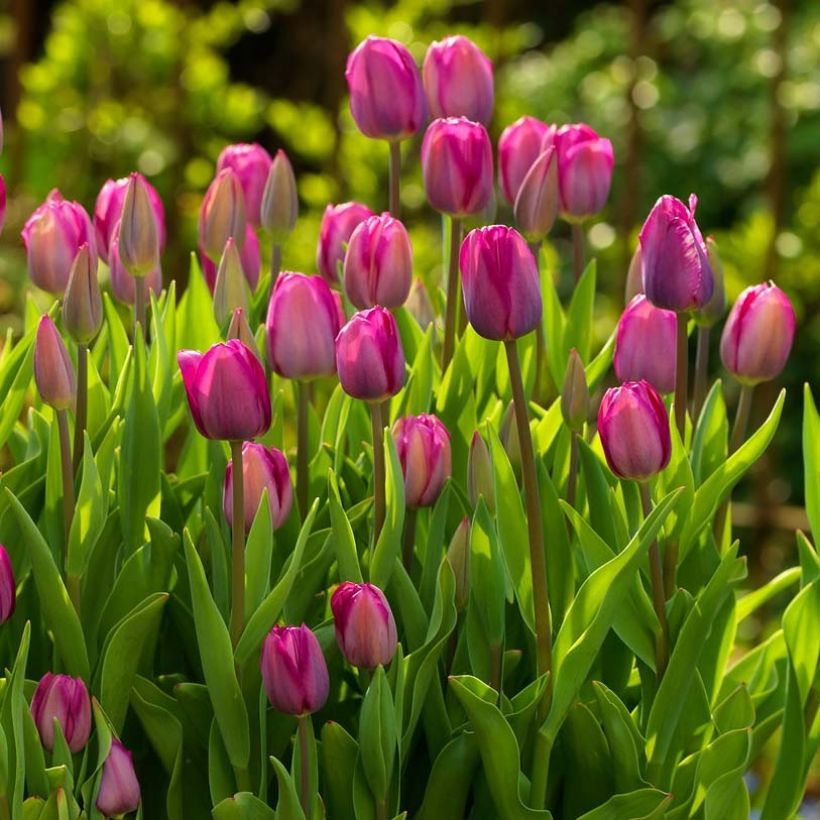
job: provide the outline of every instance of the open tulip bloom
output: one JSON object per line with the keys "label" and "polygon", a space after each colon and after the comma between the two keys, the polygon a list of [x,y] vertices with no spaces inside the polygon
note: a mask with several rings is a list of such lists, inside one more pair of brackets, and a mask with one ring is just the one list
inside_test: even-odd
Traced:
{"label": "open tulip bloom", "polygon": [[[381,23],[399,40],[367,37],[347,59],[350,117],[343,111],[334,190],[352,198],[338,205],[315,201],[328,171],[296,141],[291,160],[269,143],[215,144],[224,122],[202,143],[215,162],[214,177],[192,202],[197,159],[178,155],[173,173],[102,180],[92,220],[66,187],[19,219],[22,197],[10,198],[9,220],[24,222],[22,246],[2,262],[26,259],[32,296],[0,351],[0,818],[246,818],[472,820],[487,818],[746,818],[785,820],[799,815],[820,742],[820,420],[811,386],[805,388],[802,429],[777,434],[786,399],[776,385],[811,360],[810,334],[796,330],[812,305],[789,291],[792,267],[773,282],[740,282],[750,269],[732,241],[722,242],[727,278],[695,197],[660,196],[641,226],[624,224],[606,260],[606,290],[597,301],[594,264],[570,295],[558,275],[583,263],[582,229],[607,206],[611,183],[627,186],[607,135],[584,123],[493,122],[516,105],[495,90],[489,39],[448,36],[426,47],[423,25],[404,26],[390,13]],[[761,486],[783,490],[760,462],[772,442],[789,441],[789,479],[805,475],[804,506],[781,518],[802,520],[795,551],[777,547],[777,566],[746,570],[757,493],[732,507],[737,485],[753,468]],[[388,182],[352,151],[384,149],[391,146],[390,213],[385,208]],[[498,224],[485,224],[494,207],[494,157],[487,124],[498,125]],[[150,308],[150,333],[133,333],[126,314],[135,303]],[[694,399],[688,407],[688,332],[698,332]],[[407,162],[404,219],[397,218],[399,145]],[[179,251],[187,240],[192,256],[188,277],[178,277]],[[160,194],[184,169],[186,184],[163,204]],[[701,197],[719,206],[724,195],[716,181]],[[628,267],[628,299],[616,306]],[[801,434],[804,472],[793,450]],[[296,182],[308,158],[314,174]]]}

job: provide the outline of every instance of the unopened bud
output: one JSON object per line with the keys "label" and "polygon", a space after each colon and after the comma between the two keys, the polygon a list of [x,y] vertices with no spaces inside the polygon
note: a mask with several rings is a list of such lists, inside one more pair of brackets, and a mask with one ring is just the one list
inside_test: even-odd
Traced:
{"label": "unopened bud", "polygon": [[470,591],[470,536],[471,528],[469,519],[465,517],[458,526],[451,540],[446,553],[446,559],[453,570],[455,578],[455,605],[458,612],[464,611],[468,603]]}
{"label": "unopened bud", "polygon": [[140,174],[132,173],[129,178],[120,222],[119,237],[119,248],[120,260],[125,268],[132,276],[139,277],[147,275],[158,267],[160,254],[160,230],[155,209],[144,178]]}
{"label": "unopened bud", "polygon": [[474,508],[478,503],[479,499],[483,497],[490,512],[494,512],[495,506],[492,459],[488,446],[480,434],[476,431],[472,438],[468,455],[467,466],[467,475],[468,495]]}
{"label": "unopened bud", "polygon": [[44,315],[40,321],[35,339],[34,362],[34,372],[36,385],[43,401],[57,410],[63,410],[73,406],[76,398],[76,380],[73,366],[64,342],[52,320],[48,315]]}
{"label": "unopened bud", "polygon": [[221,326],[226,322],[236,308],[240,308],[247,312],[248,308],[248,291],[240,255],[233,238],[227,240],[218,269],[215,285],[213,301],[214,313],[217,323]]}
{"label": "unopened bud", "polygon": [[558,165],[555,147],[549,146],[535,161],[524,178],[515,201],[514,210],[516,222],[521,231],[529,241],[540,241],[552,228],[558,213],[559,201]]}
{"label": "unopened bud", "polygon": [[290,161],[284,151],[279,150],[273,159],[262,196],[261,211],[261,226],[270,233],[275,244],[282,244],[293,230],[297,220],[299,207],[296,180]]}
{"label": "unopened bud", "polygon": [[247,346],[261,362],[262,360],[255,338],[246,318],[246,311],[242,308],[236,308],[233,312],[227,335],[227,339],[237,339]]}
{"label": "unopened bud", "polygon": [[246,212],[244,195],[239,178],[231,168],[223,168],[217,175],[209,187],[202,202],[199,219],[199,243],[201,248],[212,260],[216,260],[223,253],[227,239],[233,237],[240,247],[244,245],[246,232]]}
{"label": "unopened bud", "polygon": [[424,284],[420,278],[416,278],[411,286],[409,294],[405,304],[406,308],[424,330],[436,320],[435,312],[427,290]]}
{"label": "unopened bud", "polygon": [[103,311],[101,295],[96,268],[96,257],[92,257],[87,244],[83,244],[73,262],[64,299],[62,315],[64,328],[78,344],[86,345],[93,340],[101,328],[103,319]]}
{"label": "unopened bud", "polygon": [[561,395],[561,409],[564,422],[572,431],[581,432],[589,414],[590,397],[583,362],[574,347],[570,352]]}

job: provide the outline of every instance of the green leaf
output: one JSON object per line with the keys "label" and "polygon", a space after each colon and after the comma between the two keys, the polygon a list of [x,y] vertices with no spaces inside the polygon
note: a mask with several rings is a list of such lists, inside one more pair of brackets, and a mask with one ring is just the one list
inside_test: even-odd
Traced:
{"label": "green leaf", "polygon": [[803,588],[789,605],[784,613],[782,622],[784,634],[792,665],[799,689],[801,702],[806,704],[820,661],[820,629],[818,629],[818,615],[820,615],[820,580],[816,580]]}
{"label": "green leaf", "polygon": [[752,591],[739,598],[737,602],[736,615],[738,623],[753,614],[756,610],[800,580],[802,571],[797,567],[792,567],[782,572],[762,587]]}
{"label": "green leaf", "polygon": [[812,532],[816,541],[820,540],[820,416],[813,398],[809,384],[804,384],[804,408],[802,433],[803,441],[804,481],[806,504],[806,511]]}
{"label": "green leaf", "polygon": [[726,460],[728,445],[728,434],[729,426],[721,380],[716,380],[709,392],[702,408],[694,434],[692,444],[691,465],[696,484],[700,485],[714,472],[715,468]]}
{"label": "green leaf", "polygon": [[271,567],[274,536],[267,487],[263,491],[246,543],[245,552],[246,567],[245,572],[246,582],[245,615],[246,620],[250,617],[269,591],[270,585]]}
{"label": "green leaf", "polygon": [[249,791],[237,793],[221,802],[213,808],[212,813],[214,820],[275,820],[278,816],[276,812]]}
{"label": "green leaf", "polygon": [[612,755],[613,776],[615,788],[620,792],[626,793],[639,788],[643,781],[642,766],[639,750],[643,751],[643,739],[626,707],[617,696],[602,683],[597,681],[592,684],[601,715],[602,726]]}
{"label": "green leaf", "polygon": [[[4,367],[0,373],[0,388],[3,399],[0,409],[0,449],[4,446],[20,416],[32,378],[34,349],[33,336],[27,336],[18,343],[8,360],[9,367]],[[18,364],[16,371],[9,365]],[[16,361],[22,353],[22,360]]]}
{"label": "green leaf", "polygon": [[108,293],[103,293],[104,310],[106,319],[105,325],[108,332],[108,346],[110,358],[110,371],[113,377],[112,383],[116,381],[122,373],[129,354],[129,346],[128,336],[115,303]]}
{"label": "green leaf", "polygon": [[447,743],[435,759],[427,781],[423,802],[416,816],[416,820],[442,820],[443,806],[453,818],[467,816],[467,800],[474,784],[475,768],[479,761],[479,754],[473,733],[461,733]]}
{"label": "green leaf", "polygon": [[505,581],[506,575],[503,559],[497,543],[495,528],[489,514],[484,499],[480,497],[473,518],[470,539],[470,594],[477,609],[477,613],[483,626],[483,632],[491,648],[499,648],[503,645],[505,629]]}
{"label": "green leaf", "polygon": [[575,702],[569,710],[561,734],[562,756],[566,763],[563,788],[562,801],[566,816],[577,817],[606,801],[614,791],[613,770],[614,761],[605,736],[600,725],[588,707],[580,702]]}
{"label": "green leaf", "polygon": [[323,779],[323,793],[328,805],[328,816],[342,820],[356,820],[353,806],[352,787],[356,761],[358,754],[358,744],[339,723],[329,721],[322,727],[320,752],[322,757]]}
{"label": "green leaf", "polygon": [[395,560],[400,554],[405,511],[404,480],[394,441],[390,430],[386,428],[384,432],[384,446],[386,471],[385,486],[386,518],[373,553],[370,569],[370,582],[384,590],[388,585],[395,564]]}
{"label": "green leaf", "polygon": [[583,815],[579,820],[626,820],[632,818],[662,817],[655,813],[661,811],[672,799],[671,795],[655,789],[647,788],[624,794],[616,795],[601,806]]}
{"label": "green leaf", "polygon": [[340,580],[359,583],[363,582],[353,530],[341,503],[336,475],[331,468],[328,472],[329,507]]}
{"label": "green leaf", "polygon": [[186,289],[180,299],[176,313],[176,336],[179,349],[188,349],[203,351],[221,340],[220,331],[213,316],[212,299],[200,267],[196,254],[191,252],[188,282]]}
{"label": "green leaf", "polygon": [[[23,721],[23,713],[28,710],[24,693],[25,678],[29,652],[31,629],[30,622],[26,622],[11,672],[6,676],[0,709],[0,719],[6,744],[6,779],[0,782],[0,796],[10,797],[13,817],[21,816],[22,810],[26,772],[25,741],[25,733]],[[10,783],[7,775],[11,775]]]}
{"label": "green leaf", "polygon": [[92,451],[89,436],[84,433],[85,443],[82,462],[83,466],[83,475],[73,517],[69,536],[67,570],[69,575],[79,577],[83,574],[90,554],[107,516],[107,491],[104,491]]}
{"label": "green leaf", "polygon": [[586,492],[589,509],[589,517],[591,525],[604,541],[614,549],[617,544],[610,501],[609,483],[599,458],[580,436],[578,440],[581,472]]}
{"label": "green leaf", "polygon": [[397,751],[398,731],[392,694],[383,667],[379,666],[375,671],[361,706],[359,726],[359,745],[361,764],[370,789],[377,802],[386,800],[390,788]]}
{"label": "green leaf", "polygon": [[563,334],[563,367],[560,380],[556,381],[559,386],[563,384],[563,377],[570,350],[575,347],[584,363],[589,360],[592,335],[592,331],[597,274],[596,261],[593,257],[587,265],[580,279],[576,285],[567,311],[565,328]]}
{"label": "green leaf", "polygon": [[305,816],[300,804],[294,782],[281,762],[274,757],[269,757],[275,771],[279,786],[279,800],[276,812],[277,820],[305,820]]}

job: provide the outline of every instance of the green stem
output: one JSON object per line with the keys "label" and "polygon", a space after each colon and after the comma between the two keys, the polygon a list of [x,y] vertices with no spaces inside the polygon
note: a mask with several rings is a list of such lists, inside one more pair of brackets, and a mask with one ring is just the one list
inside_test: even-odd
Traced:
{"label": "green stem", "polygon": [[682,442],[685,444],[686,414],[688,385],[688,315],[684,313],[677,313],[677,346],[676,367],[675,406],[675,416],[677,428]]}
{"label": "green stem", "polygon": [[[535,380],[533,390],[533,396],[540,401],[542,389],[542,375],[545,365],[546,343],[544,331],[543,322],[539,321],[536,330],[536,363]],[[530,242],[529,246],[535,260],[536,266],[540,277],[540,258],[541,240]]]}
{"label": "green stem", "polygon": [[500,703],[503,683],[503,648],[501,643],[489,646],[490,668],[490,679],[489,684],[498,694],[498,700]]}
{"label": "green stem", "polygon": [[415,541],[417,513],[416,509],[407,508],[405,518],[403,538],[403,564],[409,575],[411,570],[413,561]]}
{"label": "green stem", "polygon": [[146,306],[145,281],[144,277],[134,277],[135,283],[135,322],[134,333],[136,337],[138,325],[144,341],[147,337],[145,324],[146,320]]}
{"label": "green stem", "polygon": [[400,187],[401,153],[400,145],[399,141],[389,142],[389,209],[391,216],[397,219],[400,217]]}
{"label": "green stem", "polygon": [[309,399],[309,385],[304,382],[297,382],[296,389],[298,394],[297,405],[297,498],[300,514],[303,521],[307,514],[309,490],[309,432],[308,421]]}
{"label": "green stem", "polygon": [[[658,681],[662,679],[668,660],[669,634],[665,603],[666,603],[663,574],[659,549],[656,538],[649,547],[649,559],[653,606],[660,625],[660,631],[656,638],[655,648],[656,658],[656,670]],[[647,482],[639,482],[639,486],[644,516],[648,518],[652,510],[652,502]]]}
{"label": "green stem", "polygon": [[453,218],[451,226],[451,239],[449,257],[447,288],[447,297],[445,319],[444,340],[442,354],[442,375],[446,370],[454,354],[456,331],[458,318],[457,314],[459,298],[459,276],[458,259],[461,242],[462,224],[461,219]]}
{"label": "green stem", "polygon": [[584,267],[584,235],[581,223],[572,223],[571,230],[572,234],[573,256],[573,273],[574,283],[577,284],[582,276]]}
{"label": "green stem", "polygon": [[64,546],[64,563],[69,595],[76,612],[80,612],[80,597],[79,578],[69,573],[69,539],[75,507],[74,477],[72,465],[70,437],[68,422],[67,410],[62,409],[57,411],[58,430],[60,447],[63,506]]}
{"label": "green stem", "polygon": [[567,502],[571,507],[575,506],[577,487],[578,464],[579,454],[578,433],[572,429],[571,434],[570,461],[567,489]]}
{"label": "green stem", "polygon": [[530,791],[530,805],[537,810],[543,809],[546,801],[547,781],[552,747],[552,743],[544,730],[537,731],[533,755],[533,764]]}
{"label": "green stem", "polygon": [[374,547],[377,542],[383,526],[385,517],[385,458],[383,437],[384,433],[381,410],[381,404],[373,401],[370,405],[373,444],[374,474]]}
{"label": "green stem", "polygon": [[300,752],[300,781],[299,786],[300,801],[305,817],[310,820],[312,814],[311,809],[310,777],[309,730],[310,714],[298,716],[298,728]]}
{"label": "green stem", "polygon": [[693,415],[692,420],[693,426],[697,423],[707,394],[710,327],[698,326],[693,396]]}
{"label": "green stem", "polygon": [[282,246],[278,243],[273,243],[272,247],[271,268],[271,292],[276,282],[281,270]]}
{"label": "green stem", "polygon": [[232,550],[231,556],[232,576],[231,583],[232,587],[230,624],[230,632],[233,646],[236,646],[241,636],[244,626],[245,570],[244,484],[242,442],[233,440],[230,444],[232,461]]}
{"label": "green stem", "polygon": [[73,469],[75,473],[82,461],[84,446],[84,435],[87,425],[88,372],[88,347],[84,344],[78,344],[77,353],[77,397],[75,419],[73,462]]}

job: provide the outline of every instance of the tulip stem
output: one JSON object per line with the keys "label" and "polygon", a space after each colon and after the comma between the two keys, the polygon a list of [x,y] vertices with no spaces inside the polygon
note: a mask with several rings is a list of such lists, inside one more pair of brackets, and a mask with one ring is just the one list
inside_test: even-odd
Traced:
{"label": "tulip stem", "polygon": [[686,415],[688,384],[688,315],[682,312],[677,314],[677,345],[675,399],[674,398],[676,424],[681,440],[685,445]]}
{"label": "tulip stem", "polygon": [[698,326],[697,341],[695,370],[692,425],[697,423],[707,394],[710,327]]}
{"label": "tulip stem", "polygon": [[146,300],[144,284],[144,277],[134,277],[135,283],[135,322],[134,333],[136,337],[138,326],[144,341],[146,338],[146,330],[145,326],[146,316]]}
{"label": "tulip stem", "polygon": [[297,497],[300,514],[303,520],[307,514],[308,506],[309,484],[309,427],[308,422],[309,400],[309,384],[299,381],[297,385],[298,400],[297,415]]}
{"label": "tulip stem", "polygon": [[377,542],[385,520],[385,457],[383,437],[384,433],[380,402],[371,402],[370,406],[372,430],[373,448],[374,486],[374,549]]}
{"label": "tulip stem", "polygon": [[[537,672],[539,676],[551,671],[552,646],[547,576],[542,522],[533,444],[529,425],[527,405],[515,339],[504,341],[508,364],[521,454],[522,469],[526,504],[535,616]],[[548,682],[548,688],[538,707],[538,724],[542,724],[548,710],[551,690]]]}
{"label": "tulip stem", "polygon": [[[657,540],[655,538],[649,548],[649,559],[653,606],[660,625],[660,631],[656,638],[655,646],[657,679],[661,680],[665,671],[668,659],[669,632],[665,606],[666,600],[663,573]],[[638,482],[643,509],[644,517],[648,518],[652,510],[652,503],[648,482]]]}
{"label": "tulip stem", "polygon": [[236,646],[242,634],[244,623],[245,575],[244,482],[242,441],[230,441],[232,464],[232,583],[230,630],[232,644]]}
{"label": "tulip stem", "polygon": [[[546,349],[546,343],[543,324],[543,321],[539,321],[536,330],[536,361],[535,380],[533,390],[533,395],[537,401],[541,401],[541,385]],[[534,258],[540,281],[540,258],[541,240],[529,242],[529,246]]]}
{"label": "tulip stem", "polygon": [[403,560],[404,568],[410,573],[412,566],[414,552],[416,528],[417,509],[407,508],[405,516],[403,539]]}
{"label": "tulip stem", "polygon": [[75,506],[74,476],[72,465],[70,438],[67,413],[65,409],[57,410],[57,415],[60,449],[63,498],[64,544],[64,559],[68,593],[76,612],[80,611],[79,579],[69,573],[69,539]]}
{"label": "tulip stem", "polygon": [[542,728],[537,733],[535,742],[530,792],[530,801],[531,807],[538,810],[543,809],[546,799],[547,782],[552,746],[552,742]]}
{"label": "tulip stem", "polygon": [[448,262],[447,297],[446,307],[444,337],[442,356],[442,375],[446,371],[454,353],[459,295],[458,258],[461,242],[462,222],[459,218],[451,218],[450,247]]}
{"label": "tulip stem", "polygon": [[282,248],[281,244],[274,242],[272,246],[271,269],[271,292],[276,282],[281,270],[281,266]]}
{"label": "tulip stem", "polygon": [[575,506],[577,486],[578,465],[579,455],[578,433],[572,429],[571,434],[569,475],[567,485],[567,502],[571,507]]}
{"label": "tulip stem", "polygon": [[300,802],[305,818],[310,819],[312,815],[311,809],[310,776],[310,723],[311,719],[309,714],[297,716],[298,728],[300,773],[299,784]]}
{"label": "tulip stem", "polygon": [[573,222],[571,228],[573,252],[573,269],[574,283],[577,284],[582,276],[584,267],[584,232],[581,224]]}
{"label": "tulip stem", "polygon": [[75,419],[73,458],[73,470],[77,470],[82,460],[84,445],[84,435],[87,424],[88,365],[88,346],[84,344],[78,344],[77,351],[77,397]]}
{"label": "tulip stem", "polygon": [[389,144],[389,210],[392,217],[400,219],[400,187],[401,155],[400,142],[392,140]]}

